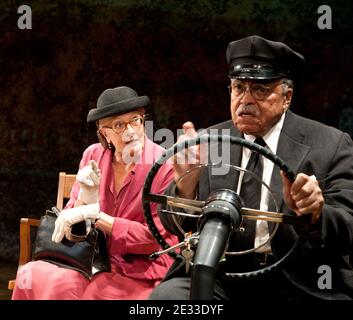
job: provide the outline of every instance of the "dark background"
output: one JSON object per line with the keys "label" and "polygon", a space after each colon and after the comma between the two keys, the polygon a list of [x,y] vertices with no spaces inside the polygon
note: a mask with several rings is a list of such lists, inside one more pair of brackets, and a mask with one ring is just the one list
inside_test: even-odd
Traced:
{"label": "dark background", "polygon": [[[303,115],[339,128],[353,135],[353,68],[352,63],[353,51],[352,28],[353,5],[351,0],[331,1],[247,1],[243,0],[113,1],[1,1],[0,8],[0,183],[0,260],[17,262],[19,246],[19,220],[21,216],[38,217],[56,202],[58,171],[76,172],[83,150],[96,140],[94,127],[85,123],[86,116],[89,109],[94,107],[98,96],[104,89],[122,85],[132,86],[139,94],[150,95],[153,105],[154,128],[171,128],[174,132],[187,120],[192,120],[197,128],[206,127],[229,118],[229,101],[225,51],[229,42],[254,33],[273,40],[283,41],[305,56],[307,64],[301,87],[297,87],[293,110]],[[32,30],[17,29],[18,8],[22,3],[32,7]],[[317,25],[319,5],[330,5],[332,10],[332,30],[320,30]]]}

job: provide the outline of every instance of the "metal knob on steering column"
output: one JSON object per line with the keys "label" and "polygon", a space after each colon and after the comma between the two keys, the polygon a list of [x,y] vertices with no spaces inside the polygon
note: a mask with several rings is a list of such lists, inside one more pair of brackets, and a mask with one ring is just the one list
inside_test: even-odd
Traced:
{"label": "metal knob on steering column", "polygon": [[229,224],[233,230],[239,227],[241,222],[241,214],[242,202],[238,194],[232,190],[223,188],[225,189],[219,189],[212,191],[205,202],[205,204],[202,209],[202,213],[199,219],[198,224],[198,230],[200,231],[203,227],[205,221],[214,216],[222,217],[226,220],[229,220]]}
{"label": "metal knob on steering column", "polygon": [[212,299],[216,272],[220,260],[224,253],[231,233],[240,226],[241,220],[241,201],[239,195],[233,191],[228,189],[218,189],[210,194],[205,205],[202,209],[202,214],[198,223],[198,229],[200,233],[198,245],[192,269],[192,283],[190,293],[190,299]]}

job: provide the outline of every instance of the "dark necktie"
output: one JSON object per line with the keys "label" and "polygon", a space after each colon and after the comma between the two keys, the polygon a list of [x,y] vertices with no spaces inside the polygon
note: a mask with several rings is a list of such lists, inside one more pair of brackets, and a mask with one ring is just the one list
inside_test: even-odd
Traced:
{"label": "dark necktie", "polygon": [[[245,207],[255,209],[260,209],[261,193],[261,183],[257,180],[249,173],[244,173],[244,174],[241,186],[240,196],[243,201]],[[235,251],[251,249],[254,245],[256,222],[255,220],[244,220],[241,226],[235,234],[234,234],[230,243],[230,249],[236,249]],[[262,179],[263,169],[263,163],[261,155],[256,152],[251,152],[251,155],[249,159],[247,164],[246,169],[253,173],[261,179]],[[257,138],[254,142],[262,146],[266,145],[262,138]]]}
{"label": "dark necktie", "polygon": [[[250,174],[245,173],[242,182],[240,195],[244,203],[244,206],[249,208],[256,209],[260,209],[261,193],[261,183],[258,181]],[[262,180],[263,170],[263,162],[262,158],[260,154],[256,152],[251,152],[251,155],[247,164],[246,169],[253,173],[257,176]],[[265,141],[261,138],[256,138],[254,142],[262,146],[266,145]]]}

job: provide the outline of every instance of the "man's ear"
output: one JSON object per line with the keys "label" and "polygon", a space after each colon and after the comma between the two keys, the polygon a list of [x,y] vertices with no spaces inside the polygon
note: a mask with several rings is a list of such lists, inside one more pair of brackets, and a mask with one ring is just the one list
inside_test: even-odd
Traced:
{"label": "man's ear", "polygon": [[284,96],[284,102],[283,106],[285,110],[286,111],[290,106],[293,94],[293,90],[292,88],[288,88],[288,89],[285,95]]}

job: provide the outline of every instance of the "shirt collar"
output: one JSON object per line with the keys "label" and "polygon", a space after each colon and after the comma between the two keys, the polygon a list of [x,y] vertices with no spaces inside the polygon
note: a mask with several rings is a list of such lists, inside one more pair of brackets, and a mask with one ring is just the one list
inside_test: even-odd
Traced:
{"label": "shirt collar", "polygon": [[[283,113],[280,119],[263,137],[264,140],[269,149],[274,153],[276,153],[280,133],[282,129],[286,113]],[[253,142],[256,138],[255,136],[251,135],[244,134],[244,138],[249,141]]]}

